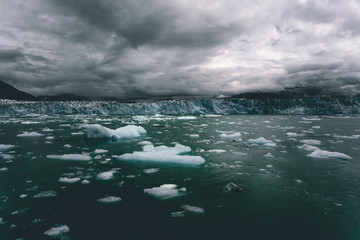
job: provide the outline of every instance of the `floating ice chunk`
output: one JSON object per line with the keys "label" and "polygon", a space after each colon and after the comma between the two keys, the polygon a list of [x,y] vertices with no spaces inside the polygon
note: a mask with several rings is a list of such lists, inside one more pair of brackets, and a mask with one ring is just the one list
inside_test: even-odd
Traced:
{"label": "floating ice chunk", "polygon": [[175,218],[176,217],[184,217],[185,215],[185,211],[179,211],[177,212],[172,212],[171,211],[170,216]]}
{"label": "floating ice chunk", "polygon": [[360,138],[360,135],[345,136],[334,135],[335,138],[350,139],[356,139]]}
{"label": "floating ice chunk", "polygon": [[143,172],[149,174],[155,173],[159,171],[159,168],[152,168],[150,169],[144,169]]}
{"label": "floating ice chunk", "polygon": [[317,158],[327,158],[325,159],[334,158],[345,159],[349,160],[352,159],[351,157],[343,153],[335,152],[325,151],[327,150],[316,149],[311,153],[306,156]]}
{"label": "floating ice chunk", "polygon": [[47,128],[45,128],[41,131],[46,132],[53,132],[54,130],[46,127]]}
{"label": "floating ice chunk", "polygon": [[65,154],[63,155],[47,155],[47,158],[54,159],[63,160],[67,160],[84,161],[88,161],[92,159],[91,157],[85,154]]}
{"label": "floating ice chunk", "polygon": [[212,150],[208,150],[208,152],[213,153],[222,153],[226,152],[226,150],[220,149],[210,149]]}
{"label": "floating ice chunk", "polygon": [[21,198],[25,198],[29,195],[26,194],[22,194],[18,197]]}
{"label": "floating ice chunk", "polygon": [[201,117],[210,118],[219,118],[223,116],[221,115],[207,114],[205,115],[200,115]]}
{"label": "floating ice chunk", "polygon": [[65,144],[63,147],[68,148],[70,148],[73,147],[69,144]]}
{"label": "floating ice chunk", "polygon": [[179,120],[194,120],[198,118],[194,116],[193,116],[181,116],[176,118]]}
{"label": "floating ice chunk", "polygon": [[58,182],[67,183],[75,183],[81,180],[81,179],[77,177],[78,178],[76,178],[60,177],[58,180]]}
{"label": "floating ice chunk", "polygon": [[25,132],[21,134],[16,135],[19,137],[38,137],[43,136],[43,134],[36,132]]}
{"label": "floating ice chunk", "polygon": [[12,212],[11,215],[18,215],[23,214],[29,210],[31,208],[26,208],[18,210]]}
{"label": "floating ice chunk", "polygon": [[97,201],[104,204],[108,204],[120,202],[122,200],[121,197],[111,196],[107,196],[109,197],[105,197],[103,198],[97,199]]}
{"label": "floating ice chunk", "polygon": [[302,117],[303,120],[308,121],[318,121],[322,119],[316,117],[310,118]]}
{"label": "floating ice chunk", "polygon": [[144,189],[144,193],[146,193],[154,197],[161,199],[168,199],[181,196],[185,194],[186,194],[186,188],[184,188],[178,189],[178,186],[174,184],[164,184],[159,187],[155,187],[148,189]]}
{"label": "floating ice chunk", "polygon": [[263,137],[260,137],[256,139],[249,139],[247,142],[250,144],[260,145],[270,147],[275,147],[276,145],[272,140],[268,140]]}
{"label": "floating ice chunk", "polygon": [[299,179],[298,180],[297,178],[296,183],[302,183],[303,181]]}
{"label": "floating ice chunk", "polygon": [[305,135],[291,132],[288,132],[285,134],[289,137],[294,137],[303,136]]}
{"label": "floating ice chunk", "polygon": [[34,198],[44,198],[55,197],[57,196],[57,192],[55,191],[41,191],[41,192],[35,195],[34,194]]}
{"label": "floating ice chunk", "polygon": [[203,208],[201,207],[194,206],[188,205],[182,205],[181,208],[187,211],[195,213],[202,214],[205,212]]}
{"label": "floating ice chunk", "polygon": [[52,136],[48,136],[44,139],[49,140],[53,140],[55,138]]}
{"label": "floating ice chunk", "polygon": [[317,150],[320,148],[311,145],[305,144],[301,146],[298,146],[298,148],[306,151],[312,151]]}
{"label": "floating ice chunk", "polygon": [[90,181],[85,179],[85,180],[82,181],[81,184],[89,184],[90,182]]}
{"label": "floating ice chunk", "polygon": [[240,138],[241,137],[241,133],[239,132],[235,132],[237,133],[232,133],[228,134],[224,133],[220,135],[220,137],[227,138]]}
{"label": "floating ice chunk", "polygon": [[268,168],[273,168],[273,165],[269,165],[271,164],[265,166]]}
{"label": "floating ice chunk", "polygon": [[96,154],[100,154],[108,152],[108,150],[101,149],[97,149],[93,152]]}
{"label": "floating ice chunk", "polygon": [[312,139],[307,139],[309,140],[301,140],[300,142],[305,144],[312,145],[321,145],[321,141]]}
{"label": "floating ice chunk", "polygon": [[0,151],[5,151],[15,147],[15,145],[4,144],[0,144]]}
{"label": "floating ice chunk", "polygon": [[7,171],[9,169],[6,167],[2,167],[4,168],[0,168],[0,172]]}
{"label": "floating ice chunk", "polygon": [[149,141],[142,141],[137,144],[141,145],[149,145],[153,144]]}
{"label": "floating ice chunk", "polygon": [[111,171],[102,172],[98,174],[97,173],[97,178],[101,180],[110,180],[114,178],[114,173],[117,171],[113,171],[113,170]]}
{"label": "floating ice chunk", "polygon": [[320,129],[322,127],[318,126],[313,126],[310,128],[316,129]]}
{"label": "floating ice chunk", "polygon": [[145,129],[144,128],[140,126],[128,125],[124,127],[121,127],[115,130],[110,129],[102,126],[103,125],[97,124],[94,124],[90,125],[86,125],[86,136],[89,138],[119,138],[117,139],[124,138],[135,138],[147,133]]}
{"label": "floating ice chunk", "polygon": [[199,138],[199,134],[189,134],[189,137],[194,138]]}
{"label": "floating ice chunk", "polygon": [[35,124],[39,124],[42,122],[30,121],[25,121],[23,122],[20,123],[24,125]]}
{"label": "floating ice chunk", "polygon": [[187,164],[199,165],[204,163],[206,161],[202,157],[198,156],[194,156],[180,155],[179,154],[191,152],[191,148],[180,144],[177,144],[173,147],[161,146],[155,147],[152,145],[146,145],[143,147],[143,151],[136,151],[131,154],[129,153],[118,156],[118,159],[123,160],[137,160],[144,161],[165,162]]}
{"label": "floating ice chunk", "polygon": [[55,225],[57,226],[53,227],[50,229],[44,232],[44,235],[48,236],[52,238],[59,238],[66,233],[70,231],[69,227],[65,225]]}
{"label": "floating ice chunk", "polygon": [[268,153],[263,156],[265,157],[275,157],[270,153]]}

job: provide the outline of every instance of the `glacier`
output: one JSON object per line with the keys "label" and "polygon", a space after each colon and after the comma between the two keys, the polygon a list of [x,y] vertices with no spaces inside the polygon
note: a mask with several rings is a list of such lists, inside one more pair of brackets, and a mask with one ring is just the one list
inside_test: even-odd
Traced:
{"label": "glacier", "polygon": [[354,97],[309,97],[297,98],[275,99],[257,99],[237,98],[215,99],[179,100],[164,100],[153,102],[136,102],[132,103],[114,102],[86,101],[67,101],[69,102],[32,101],[0,100],[0,114],[78,114],[115,115],[119,114],[138,115],[168,114],[177,115],[196,115],[251,114],[261,114],[290,115],[294,114],[301,115],[322,115],[345,114],[360,114],[360,96]]}

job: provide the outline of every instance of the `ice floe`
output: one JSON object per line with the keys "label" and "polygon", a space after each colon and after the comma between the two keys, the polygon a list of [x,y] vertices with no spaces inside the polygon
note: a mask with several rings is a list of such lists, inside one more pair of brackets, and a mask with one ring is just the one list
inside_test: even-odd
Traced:
{"label": "ice floe", "polygon": [[204,209],[205,208],[195,206],[187,205],[183,205],[180,207],[186,211],[195,213],[202,214],[205,212]]}
{"label": "ice floe", "polygon": [[116,171],[112,170],[110,171],[102,172],[98,174],[97,173],[97,178],[101,180],[110,180],[114,178],[114,173],[116,173]]}
{"label": "ice floe", "polygon": [[223,133],[219,136],[221,137],[226,138],[239,138],[241,137],[241,133],[240,132],[236,132],[234,133],[227,133],[229,134]]}
{"label": "ice floe", "polygon": [[57,196],[57,192],[52,190],[50,191],[42,191],[37,194],[34,195],[34,198],[44,198],[55,197]]}
{"label": "ice floe", "polygon": [[67,160],[84,161],[90,161],[92,159],[89,155],[85,154],[64,154],[62,155],[47,155],[47,158],[54,159],[63,160]]}
{"label": "ice floe", "polygon": [[351,157],[343,153],[336,152],[332,152],[324,150],[318,149],[316,149],[311,153],[306,156],[317,158],[336,158],[349,160],[352,159]]}
{"label": "ice floe", "polygon": [[60,177],[58,180],[58,182],[65,183],[71,183],[69,184],[79,182],[81,179],[77,177],[73,178],[64,177]]}
{"label": "ice floe", "polygon": [[309,140],[300,140],[300,142],[305,144],[312,145],[321,145],[321,141],[312,139],[307,139]]}
{"label": "ice floe", "polygon": [[25,132],[21,134],[16,135],[19,137],[38,137],[43,136],[43,134],[36,132],[32,131],[34,132]]}
{"label": "ice floe", "polygon": [[263,137],[260,137],[256,139],[250,139],[247,141],[249,144],[258,145],[269,147],[275,147],[276,145],[272,140],[268,140]]}
{"label": "ice floe", "polygon": [[147,189],[144,189],[144,193],[146,193],[156,198],[163,199],[168,199],[181,196],[186,194],[186,188],[182,188],[178,189],[178,186],[174,184],[164,184],[159,187],[155,187]]}
{"label": "ice floe", "polygon": [[102,198],[96,200],[101,203],[106,204],[116,203],[122,201],[122,198],[120,197],[113,196],[109,196]]}
{"label": "ice floe", "polygon": [[97,149],[93,152],[96,154],[100,154],[108,152],[108,150],[101,149]]}
{"label": "ice floe", "polygon": [[149,174],[155,173],[159,171],[159,168],[152,168],[150,169],[144,169],[143,172]]}
{"label": "ice floe", "polygon": [[142,127],[141,126],[129,125],[115,129],[115,130],[107,128],[99,124],[93,124],[89,125],[85,125],[86,129],[86,136],[89,138],[115,138],[119,139],[124,138],[135,138],[147,133],[147,131]]}
{"label": "ice floe", "polygon": [[70,230],[68,226],[64,225],[56,225],[56,226],[44,232],[44,235],[48,236],[52,238],[59,238],[63,235],[69,232]]}
{"label": "ice floe", "polygon": [[0,151],[5,151],[15,147],[15,145],[5,144],[0,144]]}
{"label": "ice floe", "polygon": [[193,116],[181,116],[176,118],[179,120],[194,120],[198,118],[194,116]]}
{"label": "ice floe", "polygon": [[223,153],[227,151],[223,149],[210,149],[212,150],[208,150],[208,152],[213,153]]}
{"label": "ice floe", "polygon": [[132,153],[129,153],[118,156],[118,159],[123,160],[137,160],[144,161],[163,162],[198,165],[202,164],[206,161],[200,156],[179,155],[182,154],[191,152],[191,148],[177,143],[174,147],[161,146],[155,147],[152,145],[146,145],[143,147],[143,151],[136,151]]}

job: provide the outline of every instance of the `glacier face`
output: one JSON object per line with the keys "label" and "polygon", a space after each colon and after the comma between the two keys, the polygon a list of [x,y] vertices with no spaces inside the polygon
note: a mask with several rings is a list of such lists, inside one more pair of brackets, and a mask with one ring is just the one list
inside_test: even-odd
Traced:
{"label": "glacier face", "polygon": [[305,97],[307,98],[279,99],[266,99],[262,100],[238,98],[224,99],[209,99],[187,100],[165,100],[154,102],[122,103],[118,102],[83,101],[79,102],[74,101],[66,102],[53,102],[41,101],[37,102],[6,100],[0,100],[0,114],[90,114],[105,115],[126,114],[135,115],[139,114],[143,115],[152,114],[171,114],[175,115],[190,114],[198,115],[203,114],[263,114],[286,115],[296,114],[305,115],[322,115],[345,114],[360,114],[360,97]]}

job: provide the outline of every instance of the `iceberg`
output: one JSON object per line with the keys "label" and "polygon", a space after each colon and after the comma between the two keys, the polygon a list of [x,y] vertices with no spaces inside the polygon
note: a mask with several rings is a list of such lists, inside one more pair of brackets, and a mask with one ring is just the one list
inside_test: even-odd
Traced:
{"label": "iceberg", "polygon": [[86,134],[87,138],[115,138],[119,139],[124,138],[135,138],[147,133],[147,131],[142,127],[141,126],[129,125],[115,129],[115,130],[107,128],[99,124],[93,124],[89,125],[85,125],[86,129]]}
{"label": "iceberg", "polygon": [[121,197],[112,196],[108,196],[108,197],[101,198],[97,200],[99,202],[105,204],[109,204],[119,202],[122,200]]}
{"label": "iceberg", "polygon": [[44,235],[54,238],[59,238],[66,233],[70,231],[69,227],[65,225],[58,225],[54,227],[53,227],[50,229],[44,232]]}
{"label": "iceberg", "polygon": [[38,137],[43,136],[43,134],[35,132],[25,132],[21,134],[16,135],[19,137]]}
{"label": "iceberg", "polygon": [[249,144],[260,145],[270,147],[275,147],[276,145],[272,140],[268,140],[263,137],[260,137],[256,139],[250,139],[247,141]]}
{"label": "iceberg", "polygon": [[164,184],[159,187],[155,187],[147,189],[144,189],[144,193],[146,193],[156,198],[162,199],[163,200],[178,197],[186,194],[186,188],[182,188],[178,189],[178,186],[174,184]]}
{"label": "iceberg", "polygon": [[336,152],[332,152],[324,150],[319,149],[315,149],[312,153],[308,154],[307,156],[315,158],[326,158],[324,159],[335,158],[344,159],[348,160],[352,159],[351,157],[343,153]]}
{"label": "iceberg", "polygon": [[63,160],[67,160],[84,161],[89,161],[93,159],[89,156],[85,154],[64,154],[62,155],[47,155],[47,158],[54,159]]}
{"label": "iceberg", "polygon": [[143,146],[143,151],[136,151],[132,153],[128,153],[118,156],[118,160],[134,160],[143,161],[162,162],[175,163],[184,164],[201,165],[206,161],[200,156],[179,155],[182,154],[191,152],[191,148],[180,144],[177,144],[173,147],[161,146],[155,147],[151,144]]}

